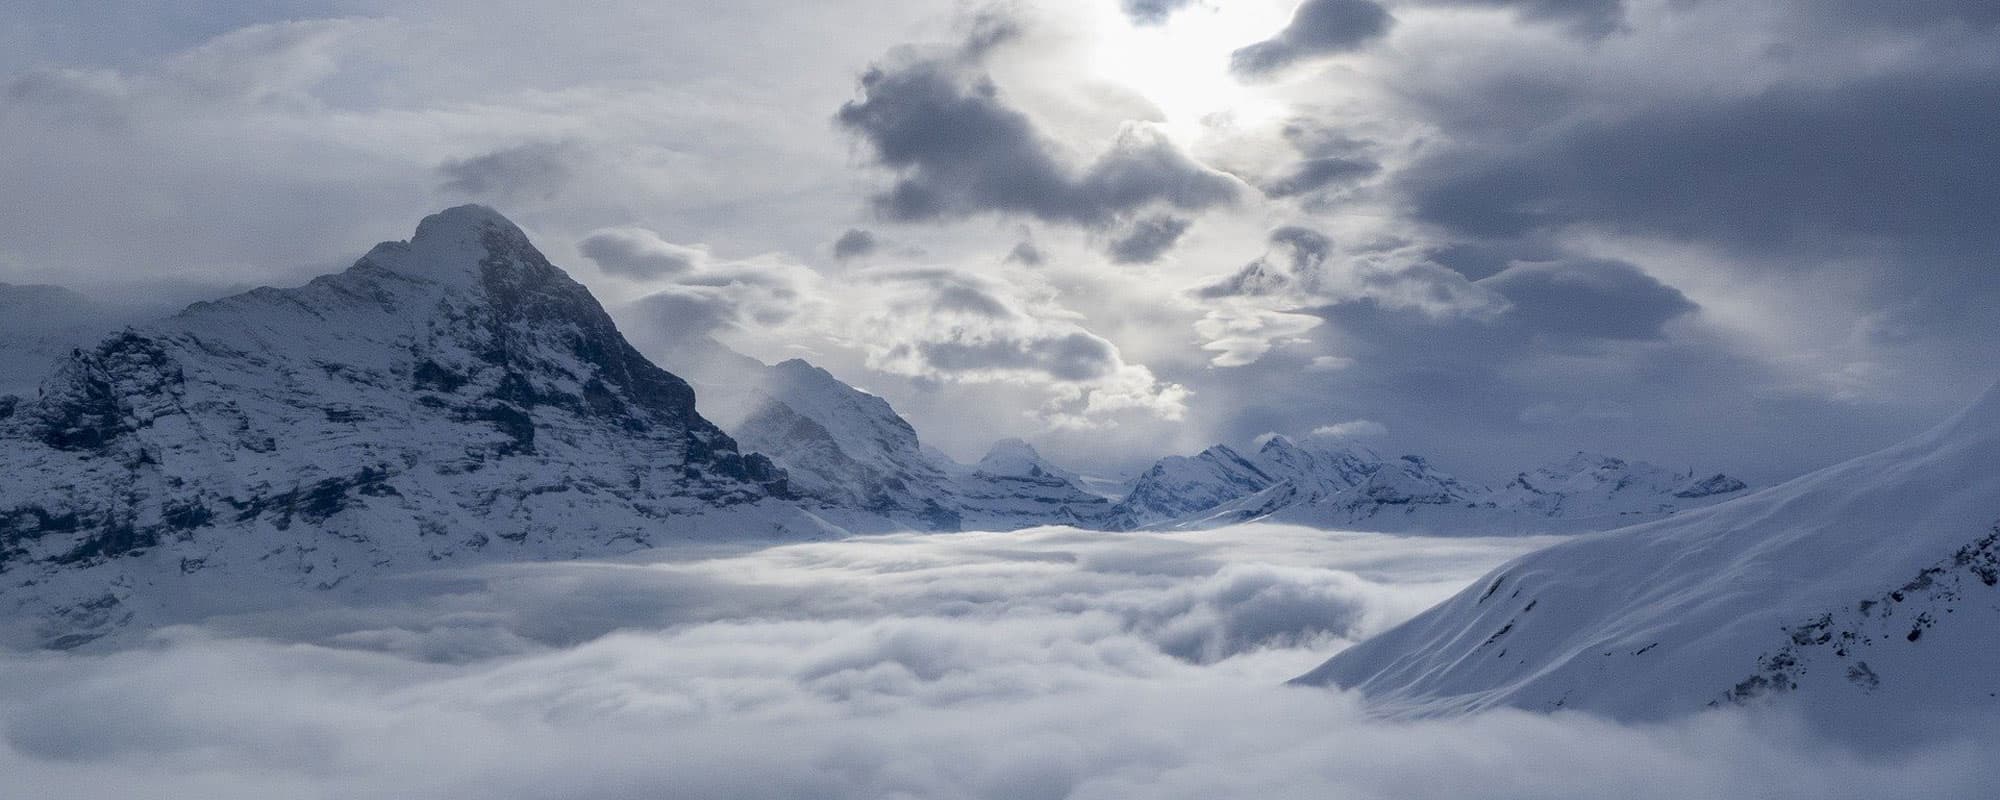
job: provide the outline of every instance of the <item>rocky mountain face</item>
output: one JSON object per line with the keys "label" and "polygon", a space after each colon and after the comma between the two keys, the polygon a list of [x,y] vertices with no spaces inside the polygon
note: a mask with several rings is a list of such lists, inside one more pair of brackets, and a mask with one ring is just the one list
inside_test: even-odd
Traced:
{"label": "rocky mountain face", "polygon": [[[1505,705],[1529,709],[1580,709],[1628,719],[1653,719],[1714,705],[1757,703],[1784,695],[1822,730],[1856,733],[1872,744],[1897,741],[1913,726],[1947,726],[1956,709],[1990,707],[2000,669],[2000,470],[2000,386],[1969,411],[1910,442],[1723,504],[1599,536],[1581,537],[1508,563],[1449,601],[1397,628],[1343,652],[1300,681],[1359,688],[1386,709],[1415,713],[1453,712]],[[1711,479],[1687,485],[1696,493],[1719,486]]]}
{"label": "rocky mountain face", "polygon": [[812,525],[786,503],[792,494],[781,471],[765,457],[742,452],[729,436],[698,414],[690,385],[639,356],[590,293],[543,257],[516,226],[488,209],[467,205],[426,218],[410,241],[380,244],[348,270],[295,289],[262,289],[207,303],[72,352],[33,398],[0,402],[0,592],[14,634],[56,645],[76,644],[191,591],[179,576],[252,573],[271,584],[331,588],[362,572],[462,558],[548,558],[630,550],[727,519],[750,535]]}
{"label": "rocky mountain face", "polygon": [[1618,527],[1735,497],[1748,487],[1722,474],[1700,479],[1647,464],[1585,454],[1524,473],[1498,490],[1459,480],[1414,455],[1391,458],[1361,446],[1310,447],[1273,435],[1250,457],[1220,445],[1191,458],[1169,457],[1140,476],[1130,495],[1114,509],[1111,525],[1121,529],[1188,529],[1266,519],[1326,527],[1443,533],[1498,533],[1553,532]]}
{"label": "rocky mountain face", "polygon": [[33,395],[40,381],[74,348],[92,344],[118,328],[124,315],[64,287],[0,283],[0,395]]}

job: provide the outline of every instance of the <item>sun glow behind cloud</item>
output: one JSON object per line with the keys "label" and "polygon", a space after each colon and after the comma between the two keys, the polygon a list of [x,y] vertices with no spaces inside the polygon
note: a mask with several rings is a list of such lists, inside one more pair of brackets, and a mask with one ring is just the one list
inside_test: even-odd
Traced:
{"label": "sun glow behind cloud", "polygon": [[1278,118],[1284,113],[1283,105],[1262,88],[1243,84],[1228,73],[1229,56],[1239,48],[1265,38],[1286,23],[1285,9],[1263,3],[1236,3],[1217,6],[1198,5],[1179,13],[1161,25],[1136,25],[1116,11],[1116,4],[1105,2],[1099,12],[1108,17],[1099,23],[1088,60],[1091,73],[1138,93],[1159,108],[1164,117],[1163,129],[1177,140],[1190,141],[1218,119],[1241,125]]}

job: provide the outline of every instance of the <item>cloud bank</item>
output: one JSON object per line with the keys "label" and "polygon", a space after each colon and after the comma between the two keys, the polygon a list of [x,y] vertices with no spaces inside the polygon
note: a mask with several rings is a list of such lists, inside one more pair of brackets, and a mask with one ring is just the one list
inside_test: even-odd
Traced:
{"label": "cloud bank", "polygon": [[1669,725],[1626,727],[1583,716],[1498,713],[1460,720],[1392,721],[1371,717],[1347,694],[1280,684],[1332,651],[1405,617],[1536,542],[1402,538],[1256,526],[1201,534],[1113,537],[1061,529],[946,536],[901,536],[733,552],[663,551],[629,562],[525,565],[390,581],[354,605],[310,604],[178,629],[131,651],[95,654],[0,653],[0,771],[10,789],[38,798],[159,797],[607,798],[656,795],[826,798],[1589,797],[1637,798],[1983,796],[2000,779],[1984,747],[1950,738],[1920,750],[1858,753],[1812,739],[1778,716],[1712,712]]}

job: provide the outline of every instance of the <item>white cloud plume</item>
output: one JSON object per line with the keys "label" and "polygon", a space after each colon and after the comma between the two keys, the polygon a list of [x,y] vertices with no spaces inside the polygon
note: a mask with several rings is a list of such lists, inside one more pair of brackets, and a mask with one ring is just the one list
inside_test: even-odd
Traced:
{"label": "white cloud plume", "polygon": [[1348,421],[1316,427],[1311,432],[1312,437],[1328,439],[1346,440],[1386,436],[1389,432],[1387,426],[1377,421],[1362,419]]}

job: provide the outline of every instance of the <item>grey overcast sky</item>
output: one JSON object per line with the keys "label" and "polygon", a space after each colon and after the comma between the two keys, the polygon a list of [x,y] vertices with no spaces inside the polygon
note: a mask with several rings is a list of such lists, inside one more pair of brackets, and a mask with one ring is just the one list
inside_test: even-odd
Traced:
{"label": "grey overcast sky", "polygon": [[1772,480],[1866,451],[1935,423],[2000,376],[1991,347],[2000,301],[2000,4],[1978,0],[1101,0],[767,2],[416,0],[14,2],[0,8],[0,280],[123,295],[291,283],[344,266],[375,241],[405,237],[424,213],[469,200],[498,207],[604,298],[642,348],[708,333],[767,361],[801,355],[894,402],[931,442],[964,459],[1003,435],[1029,438],[1057,458],[1103,470],[1272,432],[1358,431],[1380,450],[1423,453],[1478,478],[1583,448]]}

